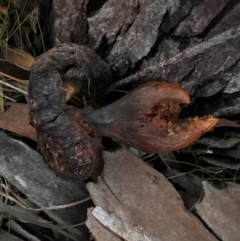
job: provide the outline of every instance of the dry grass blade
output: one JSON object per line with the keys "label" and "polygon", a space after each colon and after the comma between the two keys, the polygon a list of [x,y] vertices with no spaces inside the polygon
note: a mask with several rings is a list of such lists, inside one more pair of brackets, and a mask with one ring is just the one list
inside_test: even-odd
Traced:
{"label": "dry grass blade", "polygon": [[64,231],[62,227],[58,225],[55,225],[43,219],[35,213],[33,211],[27,210],[23,208],[15,206],[10,206],[0,201],[0,208],[2,211],[7,213],[13,217],[11,218],[17,219],[23,222],[30,223],[38,226],[41,227],[50,229],[60,233],[65,236],[71,239],[72,240],[78,241],[79,240],[66,231]]}
{"label": "dry grass blade", "polygon": [[28,95],[28,92],[16,87],[15,86],[5,82],[5,81],[0,80],[0,82],[1,84],[11,88],[25,95]]}

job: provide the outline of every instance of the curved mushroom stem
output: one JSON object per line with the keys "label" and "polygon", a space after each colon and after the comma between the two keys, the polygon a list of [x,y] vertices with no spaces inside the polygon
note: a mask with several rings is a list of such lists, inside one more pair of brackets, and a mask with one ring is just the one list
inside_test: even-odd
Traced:
{"label": "curved mushroom stem", "polygon": [[[109,66],[93,51],[84,46],[69,43],[60,45],[37,58],[32,67],[30,76],[29,85],[30,124],[36,128],[39,140],[40,148],[47,163],[54,169],[56,173],[63,177],[77,178],[80,176],[87,179],[91,173],[97,172],[98,166],[100,167],[101,159],[99,152],[101,148],[100,142],[94,131],[84,123],[82,122],[81,111],[71,107],[66,107],[66,101],[74,92],[74,87],[80,88],[91,79],[101,78],[109,74]],[[73,82],[72,91],[69,96],[69,90],[68,85],[64,84],[63,80]]]}

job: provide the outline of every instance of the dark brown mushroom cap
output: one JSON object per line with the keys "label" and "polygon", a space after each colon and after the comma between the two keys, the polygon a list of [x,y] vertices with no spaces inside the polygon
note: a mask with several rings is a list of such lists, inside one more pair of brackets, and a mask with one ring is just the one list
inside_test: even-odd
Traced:
{"label": "dark brown mushroom cap", "polygon": [[80,46],[72,43],[67,43],[55,47],[37,58],[34,63],[31,69],[29,84],[30,119],[30,123],[35,127],[39,127],[44,128],[44,126],[53,121],[63,110],[66,105],[66,102],[68,98],[69,83],[66,87],[65,82],[70,82],[78,89],[82,88],[82,86],[87,84],[89,80],[106,77],[110,74],[108,65],[92,50],[84,46]]}

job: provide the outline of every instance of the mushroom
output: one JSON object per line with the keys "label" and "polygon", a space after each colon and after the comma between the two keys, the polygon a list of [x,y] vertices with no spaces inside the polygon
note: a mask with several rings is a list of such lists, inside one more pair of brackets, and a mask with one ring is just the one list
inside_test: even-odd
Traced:
{"label": "mushroom", "polygon": [[36,129],[41,153],[48,164],[58,175],[64,178],[71,178],[76,179],[80,177],[85,179],[91,176],[94,180],[101,173],[103,162],[101,153],[102,148],[100,136],[107,136],[149,153],[161,153],[174,151],[187,147],[204,133],[210,130],[218,123],[218,119],[211,116],[182,119],[178,117],[181,110],[181,104],[188,104],[190,99],[186,91],[178,85],[164,82],[150,82],[135,89],[117,101],[102,108],[85,113],[75,107],[68,106],[66,102],[91,79],[108,79],[110,75],[109,66],[91,49],[71,43],[67,43],[55,47],[37,58],[32,66],[29,83],[29,109],[30,124]]}

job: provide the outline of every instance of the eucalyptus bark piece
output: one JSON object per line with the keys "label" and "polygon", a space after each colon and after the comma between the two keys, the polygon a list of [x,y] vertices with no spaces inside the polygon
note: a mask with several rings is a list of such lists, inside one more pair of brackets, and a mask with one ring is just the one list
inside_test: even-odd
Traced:
{"label": "eucalyptus bark piece", "polygon": [[[153,49],[158,45],[160,39],[165,32],[169,33],[178,24],[180,20],[186,17],[194,6],[200,1],[192,0],[193,1],[185,0],[183,8],[182,1],[178,0],[173,1],[169,0],[132,0],[128,1],[120,0],[109,0],[92,16],[88,17],[89,25],[89,46],[97,50],[106,58],[118,77],[129,73],[132,68],[138,63],[153,53]],[[108,51],[102,51],[106,49]]]}
{"label": "eucalyptus bark piece", "polygon": [[207,35],[206,38],[208,39],[225,31],[232,27],[235,27],[239,25],[240,23],[240,19],[238,18],[240,9],[240,2],[236,1],[232,1],[232,2],[229,7],[225,9],[225,11],[221,13],[219,17],[217,19],[216,24]]}
{"label": "eucalyptus bark piece", "polygon": [[[240,89],[239,79],[240,77],[240,64],[238,60],[234,66],[223,72],[218,77],[214,78],[214,81],[211,83],[218,82],[221,82],[222,87],[219,91],[218,95],[209,98],[202,102],[197,109],[198,112],[211,113],[215,115],[216,116],[224,116],[224,117],[228,116],[237,115],[239,114],[240,102],[240,95],[239,97]],[[210,86],[208,86],[208,89],[212,89],[211,90],[207,92],[213,92],[214,85]],[[238,54],[237,50],[236,53],[233,47],[234,54]],[[217,81],[215,79],[219,78],[219,80]],[[214,101],[211,100],[214,99]]]}
{"label": "eucalyptus bark piece", "polygon": [[[97,184],[91,182],[87,184],[92,200],[97,207],[92,211],[93,216],[106,228],[106,231],[112,232],[125,240],[132,241],[142,240],[153,241],[157,240],[166,241],[184,240],[187,241],[216,241],[216,239],[193,214],[186,210],[179,195],[168,180],[160,173],[126,150],[123,149],[113,153],[105,152],[103,154],[105,165],[104,171]],[[97,229],[92,231],[96,234]]]}
{"label": "eucalyptus bark piece", "polygon": [[[238,170],[240,167],[240,158],[239,160],[240,152],[240,136],[239,131],[232,128],[227,129],[223,128],[220,128],[196,141],[192,146],[188,148],[187,152],[193,154],[198,159],[207,163],[214,165],[214,170],[218,170],[222,173],[222,170],[228,169],[231,173],[235,172],[230,170]],[[222,119],[219,119],[219,124],[215,127],[221,126]],[[235,174],[232,174],[233,182],[235,179]],[[227,120],[223,120],[224,122]],[[229,122],[228,120],[226,124]]]}
{"label": "eucalyptus bark piece", "polygon": [[88,1],[84,0],[71,0],[66,3],[65,1],[61,0],[52,0],[52,7],[49,18],[50,25],[49,26],[49,32],[51,39],[51,46],[53,47],[60,44],[68,42],[85,45],[88,41],[88,23],[86,17],[86,5]]}
{"label": "eucalyptus bark piece", "polygon": [[198,35],[203,32],[206,28],[211,22],[222,10],[230,0],[202,0],[198,5],[194,7],[189,15],[180,23],[178,27],[175,31],[174,33],[175,35],[192,36]]}
{"label": "eucalyptus bark piece", "polygon": [[216,189],[210,184],[204,180],[203,185],[205,193],[204,198],[202,202],[196,205],[197,212],[204,221],[207,226],[213,231],[220,240],[225,241],[239,241],[240,218],[239,214],[240,208],[240,185],[236,183],[228,183],[227,187],[221,190]]}
{"label": "eucalyptus bark piece", "polygon": [[88,217],[86,223],[86,224],[90,231],[92,236],[93,236],[96,241],[122,241],[122,239],[118,236],[104,227],[100,222],[98,222],[96,218],[95,218],[90,210],[89,209],[87,215]]}
{"label": "eucalyptus bark piece", "polygon": [[[114,69],[118,71],[128,67],[129,64],[130,69],[134,67],[138,61],[147,56],[157,40],[158,36],[158,30],[160,27],[164,17],[168,10],[171,11],[171,8],[175,9],[175,5],[179,5],[179,0],[173,2],[168,0],[163,2],[158,0],[141,0],[139,1],[135,1],[135,7],[133,16],[135,15],[134,19],[128,28],[123,25],[123,26],[119,35],[116,40],[117,44],[114,44],[107,58],[108,62],[112,64]],[[121,13],[116,7],[116,11]],[[117,1],[122,3],[125,1]]]}
{"label": "eucalyptus bark piece", "polygon": [[134,0],[126,1],[110,0],[105,3],[99,11],[95,15],[88,18],[89,26],[89,33],[90,39],[89,46],[95,49],[99,47],[104,38],[106,38],[108,46],[109,45],[113,44],[118,36],[119,33],[123,33],[128,30],[131,25],[136,17],[138,13],[139,3]]}
{"label": "eucalyptus bark piece", "polygon": [[[85,178],[89,177],[90,173],[97,173],[101,162],[99,152],[101,148],[101,144],[94,132],[88,125],[82,122],[81,112],[75,108],[66,106],[66,102],[74,92],[74,87],[80,89],[88,83],[89,79],[100,79],[109,75],[108,65],[96,55],[96,53],[84,46],[69,43],[60,45],[54,48],[37,58],[32,67],[29,83],[30,124],[36,128],[40,144],[40,148],[46,161],[55,171],[59,176],[66,177],[77,178],[81,176]],[[68,81],[74,85],[73,88],[68,88]],[[69,94],[69,89],[73,92]]]}
{"label": "eucalyptus bark piece", "polygon": [[179,86],[173,84],[162,82],[150,82],[134,90],[119,100],[107,106],[84,115],[82,119],[101,135],[111,137],[143,151],[151,153],[163,153],[178,150],[187,147],[196,140],[204,133],[212,129],[219,121],[212,116],[207,116],[200,118],[197,117],[185,119],[177,118],[181,110],[180,105],[189,103],[190,99],[186,91]]}
{"label": "eucalyptus bark piece", "polygon": [[[215,78],[219,75],[222,76],[222,72],[235,65],[240,58],[239,50],[240,34],[240,24],[227,30],[207,40],[189,47],[168,59],[162,61],[157,58],[150,59],[148,64],[139,71],[117,82],[109,87],[113,88],[117,88],[122,85],[137,81],[142,81],[163,79],[167,81],[180,84],[187,90],[190,95],[194,94],[198,86],[211,82],[211,78]],[[227,82],[227,79],[223,80]]]}
{"label": "eucalyptus bark piece", "polygon": [[[64,205],[83,200],[89,196],[84,183],[80,180],[74,183],[58,178],[48,167],[44,162],[40,154],[36,152],[23,143],[8,136],[2,132],[0,132],[0,176],[5,179],[19,190],[23,194],[25,195],[30,202],[35,204],[39,207],[44,209],[53,206]],[[65,226],[69,226],[81,223],[86,219],[86,209],[89,204],[85,202],[81,204],[66,208],[54,210],[44,210],[44,212],[60,225]],[[88,233],[85,227],[81,226],[70,228],[74,235],[82,240],[87,241]]]}

